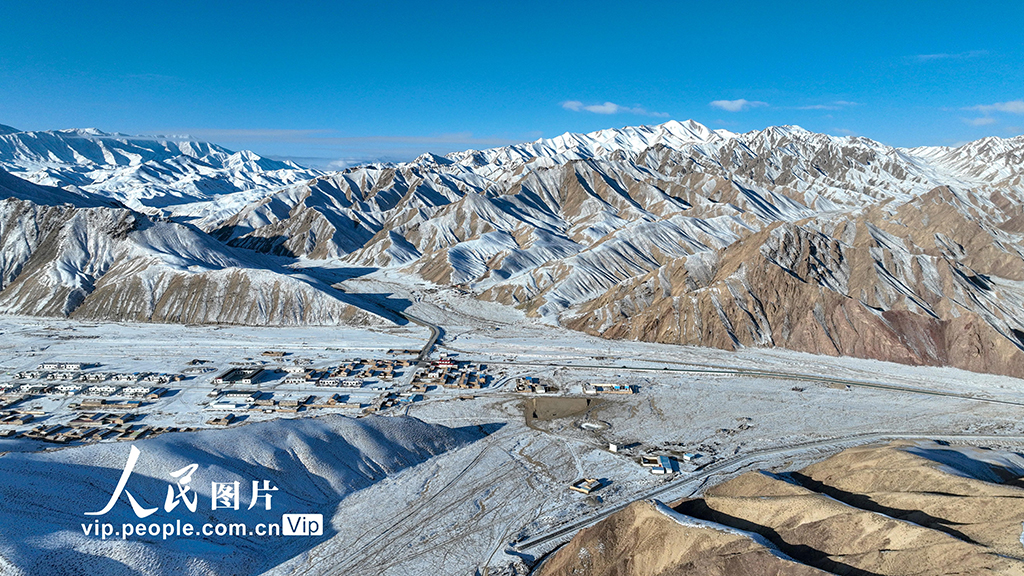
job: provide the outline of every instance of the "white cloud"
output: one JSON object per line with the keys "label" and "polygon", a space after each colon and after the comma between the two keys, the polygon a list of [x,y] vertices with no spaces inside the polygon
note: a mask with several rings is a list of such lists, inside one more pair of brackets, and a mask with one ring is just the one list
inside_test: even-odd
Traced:
{"label": "white cloud", "polygon": [[709,105],[730,112],[736,112],[755,107],[761,107],[768,106],[767,102],[753,101],[749,101],[745,99],[739,99],[737,100],[718,100],[710,102]]}
{"label": "white cloud", "polygon": [[943,60],[961,60],[988,55],[988,50],[973,50],[971,51],[956,53],[945,53],[919,54],[912,57],[912,59],[918,62],[929,62]]}
{"label": "white cloud", "polygon": [[834,132],[846,136],[854,136],[858,134],[855,131],[844,128],[833,128]]}
{"label": "white cloud", "polygon": [[978,118],[964,118],[963,121],[968,124],[974,126],[981,126],[994,124],[997,121],[991,117],[980,117]]}
{"label": "white cloud", "polygon": [[626,110],[626,109],[612,102],[606,102],[602,104],[586,106],[582,109],[599,114],[615,114]]}
{"label": "white cloud", "polygon": [[826,104],[819,104],[795,107],[798,110],[838,110],[845,107],[861,105],[859,103],[855,102],[839,100]]}
{"label": "white cloud", "polygon": [[991,104],[989,105],[981,105],[970,107],[969,110],[976,110],[985,114],[988,114],[994,111],[999,112],[1018,114],[1024,114],[1024,100],[1017,100],[1015,101],[1011,101]]}
{"label": "white cloud", "polygon": [[629,107],[621,106],[612,102],[605,102],[601,104],[597,104],[585,105],[582,101],[570,100],[561,103],[562,108],[568,110],[576,112],[584,111],[593,113],[606,115],[626,113],[645,116],[660,117],[669,117],[669,113],[648,111],[642,106]]}

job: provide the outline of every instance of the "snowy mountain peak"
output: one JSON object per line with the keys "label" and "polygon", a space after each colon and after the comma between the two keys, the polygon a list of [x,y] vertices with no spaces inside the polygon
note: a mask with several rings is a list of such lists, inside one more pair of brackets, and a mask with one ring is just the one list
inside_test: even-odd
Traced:
{"label": "snowy mountain peak", "polygon": [[63,134],[85,137],[108,138],[114,138],[126,135],[114,134],[110,134],[93,127],[80,129],[65,129],[57,131]]}
{"label": "snowy mountain peak", "polygon": [[[486,166],[509,168],[541,158],[550,160],[557,164],[586,158],[608,158],[618,153],[634,156],[654,146],[661,145],[673,149],[695,144],[720,143],[736,137],[733,133],[723,130],[712,130],[693,120],[682,122],[673,120],[659,125],[645,125],[606,129],[588,133],[567,133],[548,139],[542,138],[532,142],[479,151],[473,150],[451,153],[444,156],[452,163],[471,168],[482,168]],[[414,163],[421,164],[425,162],[437,165],[446,164],[421,155]]]}
{"label": "snowy mountain peak", "polygon": [[809,131],[797,125],[782,125],[780,126],[775,126],[769,127],[762,131],[763,133],[767,134],[785,136],[801,136],[814,134]]}
{"label": "snowy mountain peak", "polygon": [[[718,141],[728,137],[717,131],[712,131],[705,126],[691,119],[683,122],[672,120],[655,127],[667,133],[682,138],[690,138],[702,142]],[[731,135],[731,133],[726,132],[725,134]]]}

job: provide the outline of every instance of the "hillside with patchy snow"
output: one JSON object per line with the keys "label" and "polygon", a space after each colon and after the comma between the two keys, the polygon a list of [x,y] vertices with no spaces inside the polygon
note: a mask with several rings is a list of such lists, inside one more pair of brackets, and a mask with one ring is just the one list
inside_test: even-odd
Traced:
{"label": "hillside with patchy snow", "polygon": [[[0,164],[34,180],[117,200],[137,209],[159,210],[241,253],[261,252],[311,270],[323,263],[362,270],[395,269],[603,337],[722,347],[777,346],[821,354],[845,355],[1024,376],[1024,138],[988,138],[956,148],[894,148],[865,138],[827,136],[788,126],[740,134],[672,121],[661,125],[602,130],[488,150],[424,156],[403,164],[371,164],[333,173],[316,173],[238,160],[250,156],[199,143],[156,143],[78,132],[6,134]],[[186,165],[201,159],[222,175],[240,173],[232,190],[210,189],[212,175],[175,168],[173,191],[133,174],[131,194],[105,183],[155,163]],[[113,297],[95,300],[109,317],[135,314]],[[90,168],[88,182],[59,179]],[[96,149],[78,143],[91,138]]]}
{"label": "hillside with patchy snow", "polygon": [[384,320],[357,307],[339,290],[251,253],[231,249],[190,225],[154,219],[123,207],[105,206],[102,197],[37,186],[0,171],[0,312],[6,313],[124,321],[266,325],[302,325],[375,324]]}

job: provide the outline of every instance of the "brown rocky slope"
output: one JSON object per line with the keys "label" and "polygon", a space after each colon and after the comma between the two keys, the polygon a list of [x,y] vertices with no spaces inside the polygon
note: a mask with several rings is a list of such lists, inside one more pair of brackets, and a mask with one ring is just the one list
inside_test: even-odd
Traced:
{"label": "brown rocky slope", "polygon": [[1024,516],[1024,490],[1020,486],[1022,457],[969,448],[956,449],[932,442],[903,442],[854,448],[799,471],[782,474],[751,472],[709,489],[702,498],[679,502],[672,511],[653,501],[637,503],[577,535],[571,542],[551,556],[538,570],[542,576],[569,574],[605,575],[734,574],[805,574],[824,573],[876,576],[886,575],[915,576],[963,574],[1024,574],[1024,547],[1021,543],[1021,521]]}

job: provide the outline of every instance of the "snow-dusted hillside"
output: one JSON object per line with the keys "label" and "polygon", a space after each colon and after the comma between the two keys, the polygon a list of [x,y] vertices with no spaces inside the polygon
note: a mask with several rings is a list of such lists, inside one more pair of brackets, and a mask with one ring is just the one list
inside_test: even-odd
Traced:
{"label": "snow-dusted hillside", "polygon": [[252,325],[357,324],[379,323],[383,320],[354,306],[344,294],[307,276],[297,275],[253,254],[232,249],[191,226],[150,218],[98,196],[35,185],[0,171],[0,312],[6,313],[133,321],[248,324]]}
{"label": "snow-dusted hillside", "polygon": [[987,139],[958,148],[897,149],[863,138],[819,135],[796,127],[775,127],[744,134],[710,130],[692,121],[577,134],[497,149],[422,156],[411,163],[357,167],[282,190],[227,216],[209,215],[201,224],[232,245],[296,257],[338,259],[357,267],[398,267],[440,284],[463,286],[483,297],[557,319],[573,327],[609,336],[731,347],[747,345],[786,346],[813,352],[878,357],[912,363],[949,364],[1004,373],[1020,371],[1024,267],[1021,250],[1024,139]]}
{"label": "snow-dusted hillside", "polygon": [[[85,516],[84,512],[101,510],[108,502],[130,454],[127,443],[105,443],[46,453],[8,453],[0,456],[0,473],[4,478],[0,508],[0,573],[12,575],[156,575],[253,574],[262,572],[326,540],[345,528],[345,518],[334,515],[346,496],[438,455],[483,437],[477,429],[453,429],[403,417],[372,417],[357,419],[335,416],[266,422],[224,430],[165,435],[132,443],[141,452],[126,488],[145,508],[158,507],[159,511],[143,520],[137,519],[125,496],[104,516]],[[278,523],[286,513],[322,513],[326,525],[322,536],[296,537],[219,536],[110,538],[106,540],[84,535],[81,526],[97,519],[121,527],[121,523],[193,523],[197,531],[205,523]],[[176,481],[169,473],[197,463],[188,485],[198,499],[194,513],[182,501],[169,512],[163,507],[168,486]],[[211,482],[235,483],[242,487],[240,509],[211,509]],[[270,512],[265,509],[265,502],[247,511],[253,480],[273,487]]]}
{"label": "snow-dusted hillside", "polygon": [[83,191],[73,186],[62,188],[47,186],[35,185],[0,169],[0,198],[12,198],[30,201],[37,204],[53,206],[66,204],[78,207],[96,207],[100,206],[123,207],[120,202]]}

